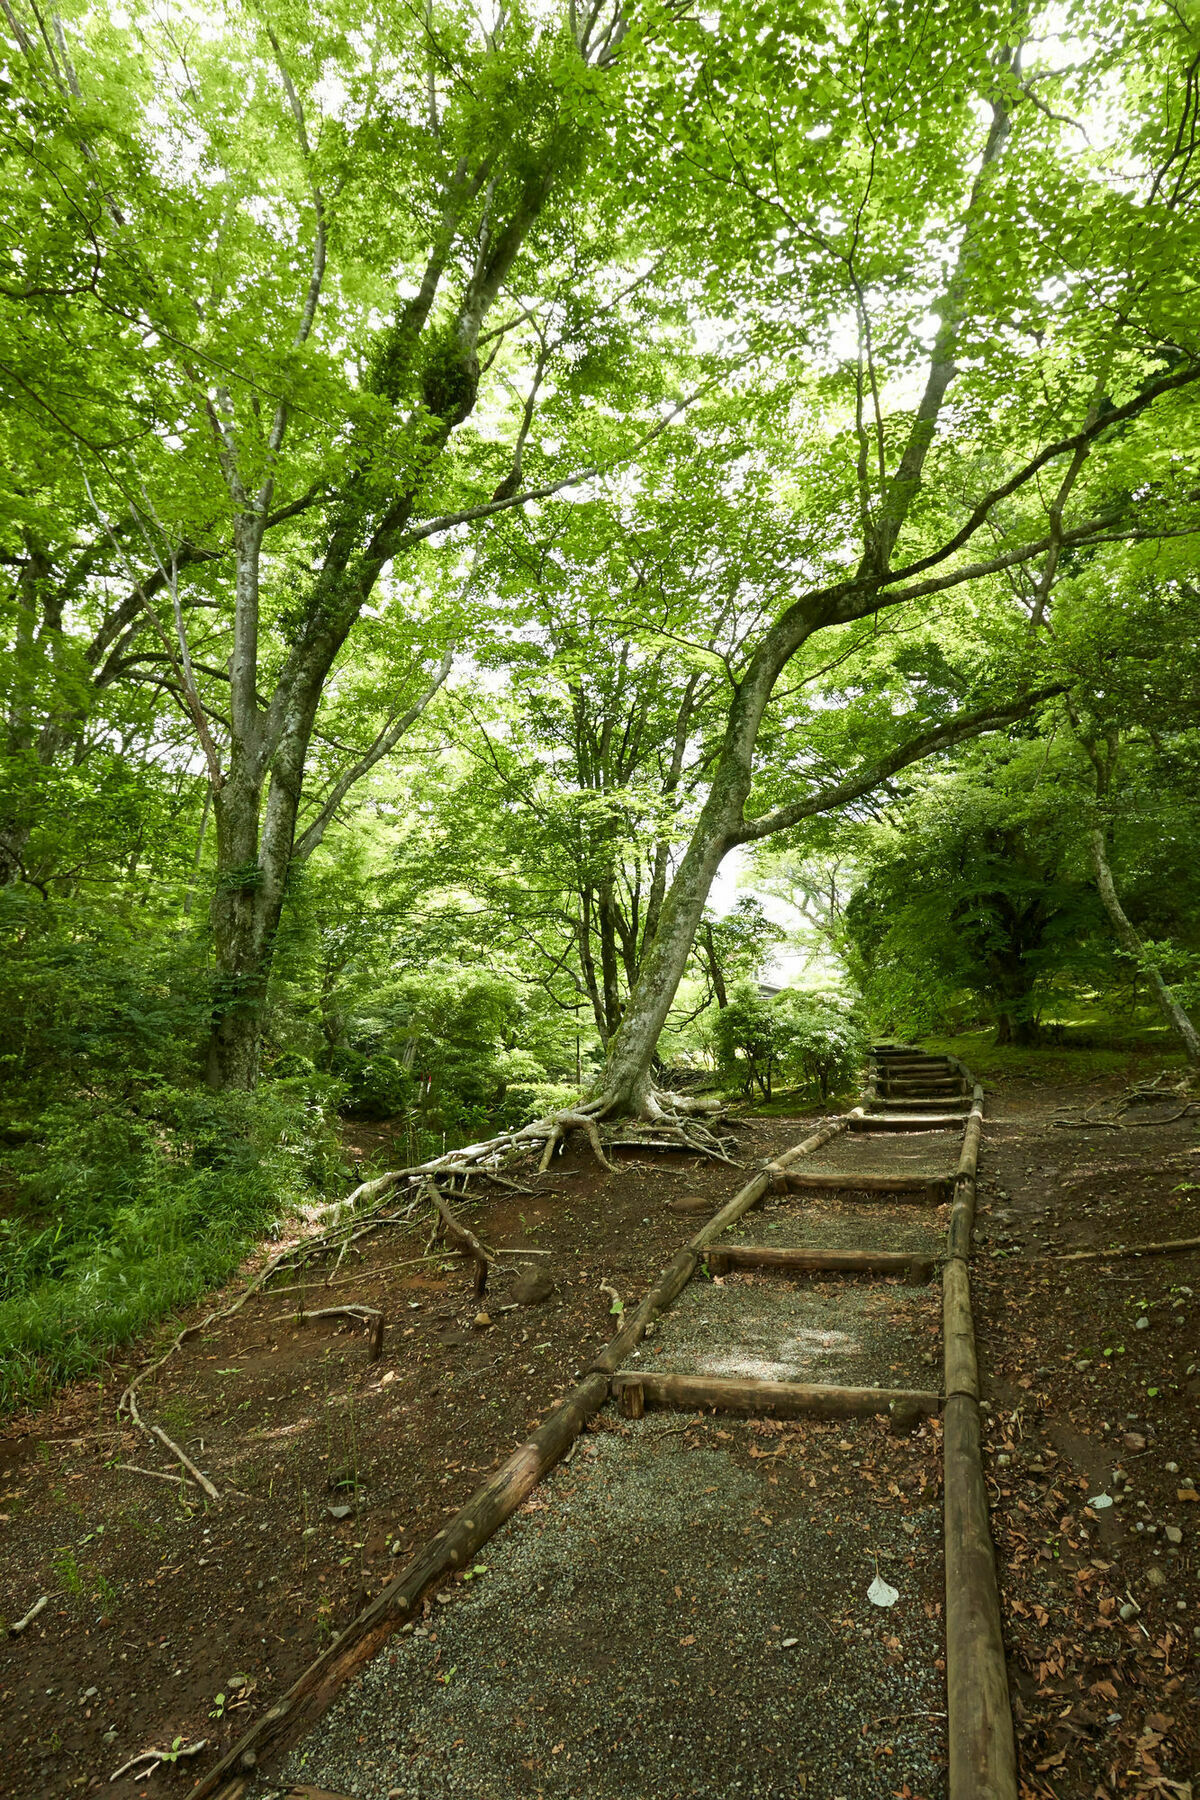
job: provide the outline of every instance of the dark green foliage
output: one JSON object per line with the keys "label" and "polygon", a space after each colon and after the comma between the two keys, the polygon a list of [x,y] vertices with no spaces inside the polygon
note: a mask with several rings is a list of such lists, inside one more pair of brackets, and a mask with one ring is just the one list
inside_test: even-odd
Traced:
{"label": "dark green foliage", "polygon": [[44,901],[26,888],[0,889],[0,936],[5,944],[4,1005],[0,1015],[0,1074],[4,1095],[0,1177],[0,1340],[5,1346],[0,1405],[33,1399],[51,1382],[90,1370],[103,1355],[225,1277],[253,1238],[293,1200],[324,1193],[345,1177],[325,1120],[332,1083],[320,1075],[271,1081],[255,1095],[214,1095],[198,1081],[197,1046],[208,1019],[209,987],[202,940],[130,910]]}
{"label": "dark green foliage", "polygon": [[473,410],[479,383],[479,365],[477,356],[465,354],[457,340],[452,334],[441,334],[433,340],[427,353],[422,373],[422,394],[429,411],[447,426],[453,427],[463,422]]}
{"label": "dark green foliage", "polygon": [[1112,971],[1109,931],[1085,861],[1079,809],[1063,803],[1063,780],[1070,780],[1070,763],[1051,763],[1044,743],[1013,746],[974,757],[960,773],[921,792],[903,812],[903,828],[879,833],[863,881],[846,908],[845,925],[850,961],[878,1029],[915,1034],[983,1019],[994,1023],[998,1042],[1032,1042],[1051,996],[1070,993]]}

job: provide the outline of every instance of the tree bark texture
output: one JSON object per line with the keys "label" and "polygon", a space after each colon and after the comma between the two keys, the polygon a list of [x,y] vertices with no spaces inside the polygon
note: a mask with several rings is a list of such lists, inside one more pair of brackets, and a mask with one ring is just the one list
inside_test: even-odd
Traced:
{"label": "tree bark texture", "polygon": [[1174,997],[1159,968],[1149,956],[1139,934],[1126,914],[1118,896],[1108,856],[1104,832],[1099,826],[1091,828],[1088,835],[1089,847],[1099,893],[1118,940],[1147,977],[1161,1012],[1183,1047],[1189,1064],[1193,1068],[1200,1067],[1200,1036],[1187,1013]]}

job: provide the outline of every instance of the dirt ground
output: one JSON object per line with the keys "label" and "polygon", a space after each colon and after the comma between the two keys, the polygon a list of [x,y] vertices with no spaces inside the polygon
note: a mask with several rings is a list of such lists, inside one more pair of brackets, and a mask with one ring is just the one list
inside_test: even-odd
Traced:
{"label": "dirt ground", "polygon": [[[636,1298],[695,1226],[667,1202],[690,1193],[725,1200],[743,1179],[731,1168],[663,1160],[601,1177],[575,1155],[553,1172],[553,1193],[487,1203],[469,1216],[489,1244],[545,1249],[557,1290],[544,1304],[510,1310],[502,1280],[486,1298],[490,1324],[477,1329],[469,1278],[454,1259],[391,1268],[425,1251],[425,1229],[382,1232],[330,1290],[259,1300],[185,1349],[144,1405],[230,1495],[215,1509],[186,1489],[116,1465],[166,1471],[170,1462],[112,1419],[124,1371],[62,1393],[50,1410],[15,1421],[0,1443],[0,1616],[17,1620],[42,1593],[50,1605],[20,1637],[0,1640],[0,1792],[19,1800],[106,1788],[114,1797],[182,1793],[356,1610],[467,1495],[558,1396],[613,1325],[602,1282]],[[1195,1120],[1122,1131],[1058,1128],[1054,1107],[1080,1114],[1105,1087],[989,1086],[975,1274],[978,1336],[990,1393],[989,1470],[1026,1794],[1070,1800],[1145,1794],[1183,1800],[1200,1761],[1195,1676],[1200,1610],[1196,1573],[1200,1257],[1061,1264],[1042,1259],[1060,1248],[1200,1235],[1200,1137]],[[813,1668],[784,1679],[791,1614],[768,1564],[737,1545],[755,1587],[777,1596],[728,1668],[719,1646],[736,1634],[742,1591],[718,1519],[709,1534],[671,1531],[683,1571],[660,1593],[671,1558],[653,1557],[646,1603],[689,1605],[715,1588],[712,1565],[730,1569],[697,1660],[696,1699],[723,1719],[694,1750],[697,1782],[724,1757],[747,1793],[933,1795],[909,1722],[885,1718],[844,1755],[859,1779],[836,1785],[836,1715],[812,1708],[825,1733],[787,1788],[745,1747],[755,1689],[776,1709],[763,1744],[781,1743],[796,1700],[818,1692]],[[795,1534],[825,1529],[819,1513],[834,1500],[847,1519],[885,1476],[899,1507],[934,1505],[935,1425],[898,1444],[879,1425],[718,1428],[654,1418],[629,1431],[644,1458],[720,1456],[730,1482],[762,1481],[763,1455],[781,1451],[772,1500]],[[460,1583],[369,1677],[428,1661],[430,1719],[444,1711],[443,1681],[488,1627],[490,1663],[537,1655],[550,1671],[548,1708],[565,1704],[551,1650],[580,1601],[560,1591],[547,1602],[547,1635],[508,1645],[491,1626],[516,1610],[499,1568],[474,1586]],[[912,1627],[888,1631],[852,1611],[849,1566],[831,1559],[829,1593],[810,1595],[849,1670],[906,1658],[924,1717],[939,1707],[930,1633],[937,1586],[914,1550]],[[614,1443],[593,1432],[530,1508],[548,1530],[547,1495],[563,1492],[562,1531],[597,1539],[595,1594],[604,1595],[604,1569],[630,1565],[597,1528]],[[651,1749],[670,1768],[680,1749],[650,1743],[634,1708],[607,1740],[613,1792],[650,1800],[639,1771]],[[380,1303],[388,1324],[382,1360],[369,1363],[363,1333],[341,1320],[294,1325],[296,1300]],[[573,1789],[549,1728],[523,1792],[601,1792],[583,1760]],[[138,1751],[206,1739],[201,1755],[142,1780],[108,1778]],[[741,1152],[749,1164],[798,1140],[805,1123],[757,1120]],[[928,1373],[911,1327],[905,1324],[904,1380]],[[438,1727],[427,1719],[405,1726],[438,1749]],[[603,1609],[585,1615],[603,1652]],[[440,1793],[426,1761],[420,1795]]]}
{"label": "dirt ground", "polygon": [[[977,1335],[990,1403],[987,1460],[1024,1795],[1090,1800],[1130,1794],[1191,1800],[1200,1772],[1200,1583],[1197,1578],[1200,1507],[1200,1253],[1064,1262],[1047,1259],[1063,1252],[1200,1236],[1200,1120],[1193,1116],[1167,1124],[1064,1128],[1055,1118],[1080,1119],[1111,1083],[1058,1089],[1013,1080],[989,1088],[973,1278]],[[1174,1109],[1132,1110],[1126,1120],[1152,1120]]]}
{"label": "dirt ground", "polygon": [[[171,1459],[113,1418],[124,1380],[151,1347],[94,1381],[62,1391],[50,1409],[12,1421],[0,1441],[0,1621],[18,1621],[41,1594],[50,1604],[19,1638],[0,1635],[0,1793],[18,1800],[82,1793],[101,1785],[113,1796],[183,1793],[391,1575],[544,1414],[615,1327],[603,1283],[637,1299],[698,1223],[669,1207],[672,1199],[702,1195],[714,1210],[745,1181],[741,1170],[676,1155],[626,1161],[612,1177],[573,1151],[556,1163],[539,1196],[506,1195],[463,1213],[490,1246],[535,1249],[556,1287],[541,1305],[511,1305],[512,1277],[494,1276],[485,1301],[492,1324],[478,1329],[471,1278],[456,1255],[393,1268],[427,1251],[428,1223],[379,1232],[343,1262],[332,1289],[321,1285],[333,1262],[318,1263],[305,1293],[268,1293],[184,1348],[141,1403],[227,1496],[214,1508],[195,1490],[135,1470],[171,1470]],[[296,1324],[289,1307],[367,1301],[382,1308],[388,1320],[382,1359],[370,1363],[363,1330],[343,1319]],[[739,1136],[747,1166],[796,1142],[812,1125],[803,1118],[751,1121]],[[206,1740],[203,1752],[142,1780],[108,1778],[139,1751]],[[375,1147],[365,1129],[350,1128],[349,1152]]]}

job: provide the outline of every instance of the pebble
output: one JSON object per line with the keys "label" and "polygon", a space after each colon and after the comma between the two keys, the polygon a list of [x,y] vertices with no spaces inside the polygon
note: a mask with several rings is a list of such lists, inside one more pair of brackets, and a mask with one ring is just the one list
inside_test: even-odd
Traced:
{"label": "pebble", "polygon": [[1149,1330],[1150,1326],[1150,1321],[1147,1315],[1143,1315],[1135,1321],[1135,1329],[1139,1331]]}
{"label": "pebble", "polygon": [[1156,1588],[1164,1588],[1167,1583],[1167,1577],[1164,1571],[1158,1566],[1152,1566],[1147,1570],[1146,1579],[1148,1586]]}
{"label": "pebble", "polygon": [[481,1311],[474,1316],[473,1324],[476,1329],[482,1330],[488,1328],[492,1323],[490,1315],[485,1311]]}
{"label": "pebble", "polygon": [[1164,1535],[1168,1542],[1174,1545],[1181,1544],[1183,1535],[1182,1531],[1178,1526],[1172,1525],[1167,1525],[1164,1529]]}
{"label": "pebble", "polygon": [[1141,1609],[1133,1602],[1127,1602],[1122,1604],[1119,1610],[1119,1617],[1124,1622],[1129,1622],[1137,1616]]}
{"label": "pebble", "polygon": [[346,1504],[330,1505],[327,1510],[330,1517],[337,1521],[343,1520],[351,1516],[353,1512],[352,1506]]}

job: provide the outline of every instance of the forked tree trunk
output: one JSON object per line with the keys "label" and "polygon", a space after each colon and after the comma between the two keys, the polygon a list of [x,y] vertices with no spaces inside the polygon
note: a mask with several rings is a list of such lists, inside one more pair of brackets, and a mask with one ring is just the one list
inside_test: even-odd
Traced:
{"label": "forked tree trunk", "polygon": [[1186,1011],[1175,999],[1159,968],[1150,957],[1140,936],[1121,905],[1108,859],[1104,833],[1098,826],[1089,831],[1089,846],[1099,893],[1118,940],[1135,961],[1135,966],[1145,973],[1156,1001],[1166,1020],[1181,1042],[1190,1067],[1200,1069],[1200,1036]]}

